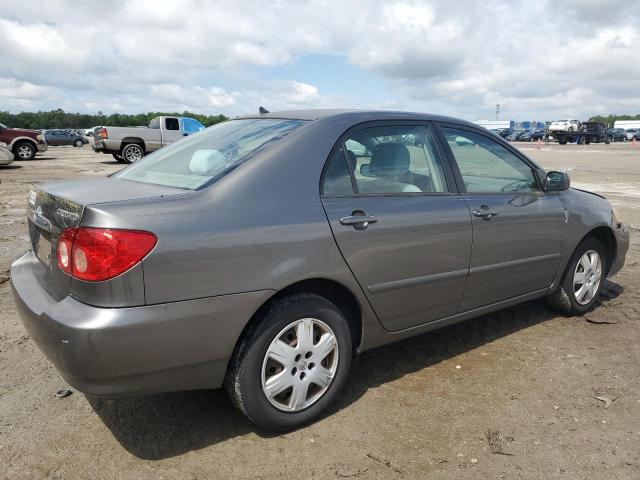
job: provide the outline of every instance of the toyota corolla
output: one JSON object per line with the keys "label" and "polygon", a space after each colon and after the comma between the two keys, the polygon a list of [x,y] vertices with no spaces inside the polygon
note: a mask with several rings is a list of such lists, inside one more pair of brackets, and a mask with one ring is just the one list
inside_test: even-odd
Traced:
{"label": "toyota corolla", "polygon": [[582,314],[596,306],[604,278],[622,268],[629,243],[628,231],[602,196],[572,188],[566,173],[544,170],[504,140],[473,124],[452,118],[400,112],[350,111],[300,111],[262,114],[221,123],[159,151],[109,177],[39,184],[30,189],[27,208],[30,250],[10,267],[15,302],[27,330],[64,378],[78,390],[94,396],[114,398],[165,391],[226,387],[235,406],[264,429],[292,429],[316,419],[339,396],[356,353],[543,296],[564,314]]}

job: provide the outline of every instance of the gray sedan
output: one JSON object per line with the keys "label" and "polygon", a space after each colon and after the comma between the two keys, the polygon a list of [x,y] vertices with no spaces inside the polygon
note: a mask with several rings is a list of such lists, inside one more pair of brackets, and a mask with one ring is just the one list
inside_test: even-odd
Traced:
{"label": "gray sedan", "polygon": [[65,146],[67,145],[77,147],[81,147],[88,143],[87,139],[78,133],[67,130],[44,130],[44,136],[49,146]]}
{"label": "gray sedan", "polygon": [[10,268],[16,308],[32,337],[69,383],[87,394],[110,398],[175,390],[225,387],[235,405],[251,420],[266,429],[292,429],[316,419],[335,400],[345,383],[352,360],[359,352],[543,296],[565,314],[583,314],[596,306],[604,278],[623,267],[630,235],[604,197],[570,187],[567,174],[542,169],[507,142],[470,123],[446,117],[398,112],[356,111],[301,111],[262,114],[233,120],[206,129],[157,152],[107,178],[34,185],[27,201],[31,249]]}

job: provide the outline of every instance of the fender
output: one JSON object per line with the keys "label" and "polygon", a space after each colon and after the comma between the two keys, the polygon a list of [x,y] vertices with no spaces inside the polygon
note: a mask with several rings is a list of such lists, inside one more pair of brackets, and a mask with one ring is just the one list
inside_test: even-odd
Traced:
{"label": "fender", "polygon": [[33,138],[25,136],[21,136],[15,138],[9,143],[7,148],[12,151],[13,151],[13,147],[17,142],[22,141],[28,141],[33,144],[33,145],[37,150],[37,143]]}

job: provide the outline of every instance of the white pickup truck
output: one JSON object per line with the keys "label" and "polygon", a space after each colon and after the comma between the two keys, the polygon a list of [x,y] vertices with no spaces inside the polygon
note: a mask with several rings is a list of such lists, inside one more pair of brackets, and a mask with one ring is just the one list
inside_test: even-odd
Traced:
{"label": "white pickup truck", "polygon": [[205,128],[201,123],[190,117],[159,116],[152,119],[147,127],[119,127],[99,126],[94,129],[94,138],[93,151],[111,154],[121,163],[132,163],[139,160],[145,155],[182,138]]}

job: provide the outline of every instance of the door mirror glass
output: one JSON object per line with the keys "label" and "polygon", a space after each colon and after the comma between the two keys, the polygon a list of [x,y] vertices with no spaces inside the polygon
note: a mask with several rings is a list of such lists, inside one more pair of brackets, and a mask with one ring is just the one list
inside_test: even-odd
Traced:
{"label": "door mirror glass", "polygon": [[547,173],[544,185],[545,185],[545,191],[562,191],[566,190],[570,188],[570,179],[567,173],[556,171],[551,171]]}

